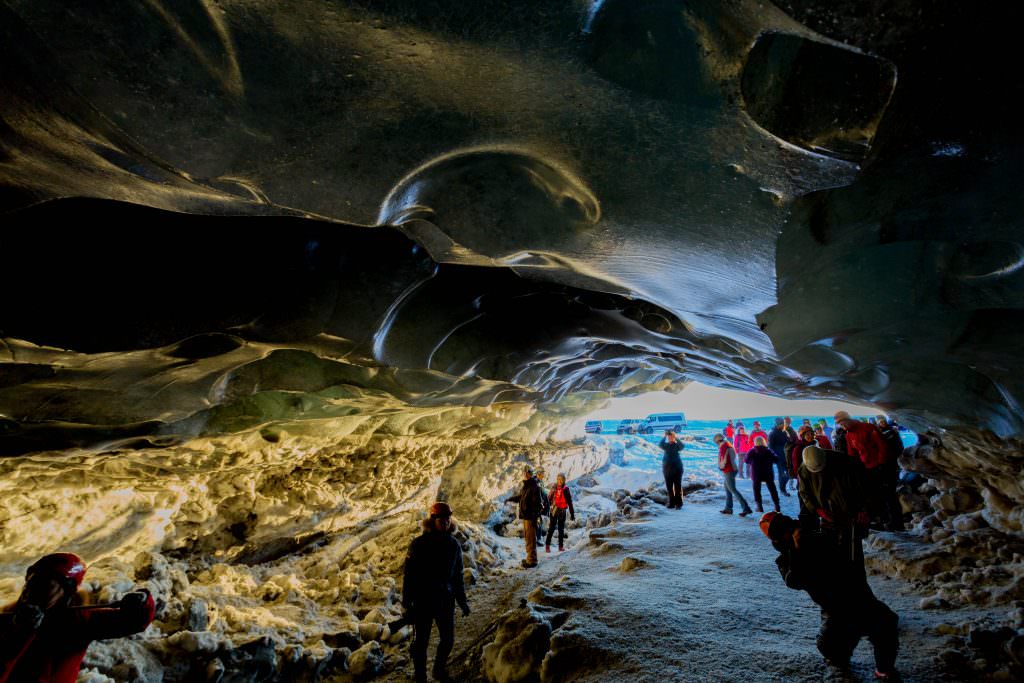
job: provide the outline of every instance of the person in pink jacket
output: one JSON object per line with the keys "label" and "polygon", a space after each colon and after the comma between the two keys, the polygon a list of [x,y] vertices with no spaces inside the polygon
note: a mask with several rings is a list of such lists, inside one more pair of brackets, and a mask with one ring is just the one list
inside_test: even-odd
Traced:
{"label": "person in pink jacket", "polygon": [[735,437],[735,448],[738,458],[738,465],[737,478],[744,478],[744,472],[748,470],[748,464],[746,460],[746,454],[751,448],[753,444],[742,423],[737,424],[737,431]]}

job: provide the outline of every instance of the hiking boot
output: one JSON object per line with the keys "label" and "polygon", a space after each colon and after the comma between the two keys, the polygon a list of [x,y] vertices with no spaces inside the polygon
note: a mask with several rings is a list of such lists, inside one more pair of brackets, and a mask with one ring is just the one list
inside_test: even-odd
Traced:
{"label": "hiking boot", "polygon": [[435,668],[432,673],[432,676],[434,680],[440,683],[454,683],[454,679],[449,675],[445,669],[441,669]]}
{"label": "hiking boot", "polygon": [[755,509],[757,513],[763,513],[764,511],[762,506],[761,505],[757,505]]}
{"label": "hiking boot", "polygon": [[559,545],[558,550],[559,552],[563,552],[564,550],[564,546]]}
{"label": "hiking boot", "polygon": [[883,672],[876,670],[874,673],[874,678],[883,681],[899,681],[900,679],[899,674],[895,670],[887,672]]}
{"label": "hiking boot", "polygon": [[528,560],[523,560],[520,565],[524,568],[533,568],[537,566],[537,563],[533,563],[526,561]]}
{"label": "hiking boot", "polygon": [[777,513],[781,513],[781,509],[779,505],[775,505],[775,512]]}
{"label": "hiking boot", "polygon": [[726,514],[733,514],[733,511],[731,510],[724,509],[719,511],[721,512],[719,513]]}
{"label": "hiking boot", "polygon": [[752,510],[748,509],[738,514],[739,517],[744,517],[749,515],[752,514]]}
{"label": "hiking boot", "polygon": [[550,553],[551,551],[551,546],[549,545],[545,545],[545,551],[546,553]]}

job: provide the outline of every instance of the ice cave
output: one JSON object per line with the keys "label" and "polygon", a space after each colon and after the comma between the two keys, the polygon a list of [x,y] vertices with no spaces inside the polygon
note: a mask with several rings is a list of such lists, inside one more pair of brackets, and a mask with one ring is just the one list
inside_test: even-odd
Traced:
{"label": "ice cave", "polygon": [[[899,616],[899,673],[905,681],[1024,680],[1024,307],[1024,145],[1016,5],[932,0],[292,0],[144,0],[110,3],[3,0],[0,5],[0,261],[6,290],[0,310],[0,602],[17,611],[28,567],[51,552],[76,553],[88,566],[76,598],[93,605],[123,605],[139,586],[150,592],[155,619],[142,632],[89,644],[78,682],[412,681],[411,626],[400,626],[405,554],[435,500],[453,508],[470,615],[457,615],[449,679],[497,683],[589,681],[871,681],[875,667],[865,640],[847,668],[828,667],[815,647],[820,612],[807,595],[784,584],[756,520],[717,515],[725,494],[718,473],[686,472],[686,507],[666,511],[665,481],[611,477],[634,460],[661,461],[657,444],[634,435],[569,434],[565,427],[614,400],[701,384],[777,397],[846,400],[894,417],[917,436],[897,462],[919,485],[898,490],[906,531],[872,531],[863,544],[868,583]],[[526,572],[512,495],[526,465],[564,474],[577,503],[566,546]],[[0,681],[75,680],[12,676],[0,641]]]}

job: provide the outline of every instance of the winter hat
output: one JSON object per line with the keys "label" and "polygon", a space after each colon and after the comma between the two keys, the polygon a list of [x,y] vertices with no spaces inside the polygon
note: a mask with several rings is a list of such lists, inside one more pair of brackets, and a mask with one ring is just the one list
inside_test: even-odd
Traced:
{"label": "winter hat", "polygon": [[452,517],[452,511],[449,505],[444,502],[435,502],[430,508],[430,517]]}
{"label": "winter hat", "polygon": [[792,518],[777,512],[768,512],[763,515],[759,522],[759,527],[766,537],[776,542],[780,534],[787,528],[792,529],[796,528],[797,524]]}
{"label": "winter hat", "polygon": [[759,521],[759,527],[766,537],[771,538],[770,531],[771,522],[780,513],[772,511],[764,514]]}
{"label": "winter hat", "polygon": [[53,553],[43,557],[29,567],[26,573],[26,579],[38,574],[45,575],[51,578],[71,582],[76,590],[82,583],[86,570],[86,566],[80,557],[72,553]]}
{"label": "winter hat", "polygon": [[824,469],[826,461],[824,451],[816,446],[808,446],[802,451],[803,463],[811,473],[816,473],[820,472]]}
{"label": "winter hat", "polygon": [[775,424],[776,426],[780,426],[784,424],[784,419],[780,417],[776,417],[778,418],[775,418]]}
{"label": "winter hat", "polygon": [[844,420],[850,420],[852,419],[850,415],[847,411],[837,411],[834,416],[834,421],[838,423]]}

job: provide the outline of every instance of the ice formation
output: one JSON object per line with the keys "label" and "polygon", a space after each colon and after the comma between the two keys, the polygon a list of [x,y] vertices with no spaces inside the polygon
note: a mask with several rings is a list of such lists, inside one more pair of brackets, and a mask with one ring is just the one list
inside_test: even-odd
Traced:
{"label": "ice formation", "polygon": [[[524,459],[580,477],[601,469],[633,492],[648,485],[612,443],[551,444],[559,423],[614,397],[701,382],[780,395],[848,398],[873,403],[927,437],[905,462],[933,480],[934,493],[906,492],[928,543],[976,543],[1001,571],[1018,572],[1020,561],[998,550],[1024,534],[1020,353],[1022,293],[1020,87],[1011,9],[881,0],[841,7],[813,0],[646,0],[478,0],[141,2],[67,7],[67,3],[8,0],[0,6],[0,246],[8,288],[0,315],[0,456],[0,590],[9,595],[30,558],[61,543],[81,549],[111,596],[139,579],[162,596],[160,647],[132,643],[136,657],[93,654],[95,679],[156,676],[181,651],[178,675],[257,679],[270,668],[310,679],[343,663],[358,677],[392,666],[394,635],[377,628],[394,610],[394,569],[422,505],[440,493],[458,504],[476,573],[502,564],[489,526]],[[598,473],[592,483],[594,525],[641,502],[605,489]]]}

